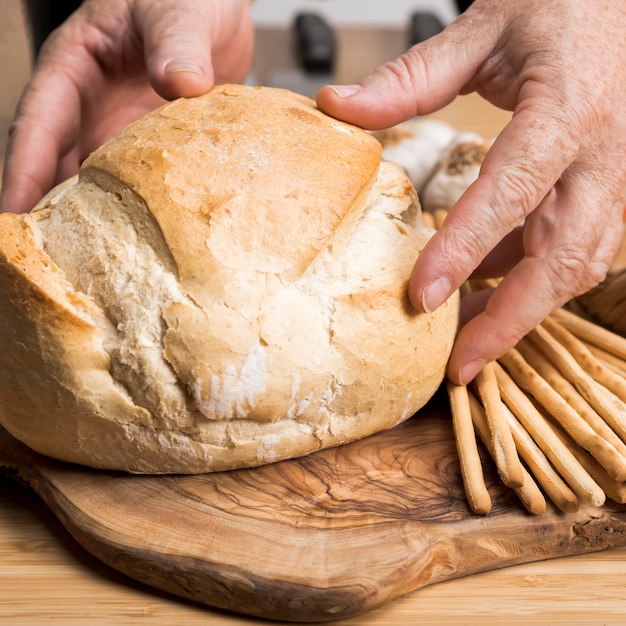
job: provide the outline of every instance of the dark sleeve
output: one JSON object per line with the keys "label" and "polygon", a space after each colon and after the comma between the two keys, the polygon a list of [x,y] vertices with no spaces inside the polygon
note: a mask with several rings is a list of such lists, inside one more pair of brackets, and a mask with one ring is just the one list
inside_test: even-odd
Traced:
{"label": "dark sleeve", "polygon": [[459,10],[461,12],[465,11],[470,5],[472,2],[472,0],[456,0],[456,3]]}
{"label": "dark sleeve", "polygon": [[37,54],[43,42],[52,31],[67,19],[68,16],[81,5],[81,0],[25,0],[24,5],[27,12],[29,27],[31,31],[34,50],[35,54]]}

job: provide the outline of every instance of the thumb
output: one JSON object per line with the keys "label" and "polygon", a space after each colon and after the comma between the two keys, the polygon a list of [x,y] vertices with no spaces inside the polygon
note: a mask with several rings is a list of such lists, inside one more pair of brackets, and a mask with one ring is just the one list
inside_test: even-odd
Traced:
{"label": "thumb", "polygon": [[398,58],[381,66],[356,85],[333,85],[322,87],[315,98],[320,109],[336,118],[373,130],[392,126],[417,115],[428,114],[450,103],[461,92],[494,48],[497,36],[492,19],[476,11],[468,10],[437,35],[411,48]]}
{"label": "thumb", "polygon": [[200,3],[182,2],[171,0],[164,0],[149,7],[137,3],[133,18],[144,43],[146,67],[151,84],[160,96],[169,99],[197,96],[207,92],[213,86],[214,80],[211,52],[212,15]]}

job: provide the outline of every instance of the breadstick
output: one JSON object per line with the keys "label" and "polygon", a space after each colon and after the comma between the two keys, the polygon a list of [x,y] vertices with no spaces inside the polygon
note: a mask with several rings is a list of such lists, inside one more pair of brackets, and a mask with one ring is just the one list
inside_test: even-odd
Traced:
{"label": "breadstick", "polygon": [[586,347],[583,342],[556,320],[548,318],[541,324],[572,356],[578,363],[592,378],[612,392],[623,401],[626,402],[626,380],[613,372],[599,361]]}
{"label": "breadstick", "polygon": [[517,349],[528,365],[536,371],[540,378],[533,382],[532,389],[527,389],[549,413],[579,445],[590,452],[615,480],[626,480],[626,453],[626,446],[577,392],[552,364],[548,362],[533,344],[523,340],[518,345]]}
{"label": "breadstick", "polygon": [[[545,360],[538,360],[538,362],[531,363],[540,374],[572,407],[590,426],[596,433],[607,441],[616,448],[620,455],[626,457],[626,445],[593,408],[576,390],[570,382],[560,375],[554,366]],[[529,349],[537,351],[537,349],[532,347],[532,343],[526,343]],[[526,355],[525,357],[529,362],[530,360]],[[524,357],[524,349],[521,350]]]}
{"label": "breadstick", "polygon": [[433,213],[429,211],[423,210],[421,214],[422,220],[427,227],[434,229],[432,230],[437,230],[437,227]]}
{"label": "breadstick", "polygon": [[523,470],[508,423],[503,413],[503,405],[493,367],[493,363],[487,363],[472,383],[472,387],[481,401],[486,413],[489,430],[491,434],[491,447],[493,451],[495,463],[503,483],[510,487],[522,487],[523,475]]}
{"label": "breadstick", "polygon": [[555,468],[574,492],[584,501],[595,506],[601,506],[605,500],[605,494],[567,448],[558,438],[544,417],[533,403],[516,383],[514,377],[518,378],[528,367],[534,376],[539,376],[528,365],[517,351],[513,349],[500,359],[507,368],[511,374],[507,373],[500,364],[496,364],[495,371],[503,400],[539,446]]}
{"label": "breadstick", "polygon": [[471,278],[467,281],[471,286],[473,292],[484,290],[484,291],[491,290],[495,289],[499,283],[498,279]]}
{"label": "breadstick", "polygon": [[579,510],[579,501],[576,495],[568,486],[554,469],[545,455],[517,419],[509,408],[505,404],[504,409],[505,417],[509,423],[518,451],[539,484],[544,490],[549,499],[563,512],[575,512]]}
{"label": "breadstick", "polygon": [[626,454],[626,446],[582,396],[568,380],[562,376],[553,364],[549,361],[545,357],[532,342],[522,339],[516,347],[522,356],[537,372],[589,425],[596,432],[616,447],[621,444],[623,450]]}
{"label": "breadstick", "polygon": [[626,378],[626,361],[625,361],[601,348],[582,340],[587,349],[603,364],[617,374],[625,378]]}
{"label": "breadstick", "polygon": [[466,281],[460,286],[459,291],[461,297],[465,297],[467,295],[471,294],[473,291],[473,289],[470,281]]}
{"label": "breadstick", "polygon": [[465,490],[469,505],[473,512],[480,514],[488,514],[491,509],[491,499],[484,480],[480,456],[478,451],[474,427],[472,420],[467,388],[463,385],[456,385],[447,380],[446,384],[449,397],[456,443]]}
{"label": "breadstick", "polygon": [[[532,514],[540,514],[545,512],[546,508],[546,500],[534,481],[532,477],[524,467],[523,469],[523,482],[522,486],[513,488],[516,494],[527,510]],[[480,437],[492,456],[495,453],[491,447],[491,437],[486,415],[482,406],[478,400],[473,394],[469,394],[470,406],[472,418],[477,431]]]}
{"label": "breadstick", "polygon": [[444,208],[434,209],[433,214],[436,226],[436,230],[437,229],[441,228],[448,214],[448,210]]}
{"label": "breadstick", "polygon": [[620,358],[626,361],[626,338],[619,335],[564,309],[561,308],[554,311],[550,316],[561,323],[579,338],[599,347]]}
{"label": "breadstick", "polygon": [[564,377],[570,381],[587,401],[602,417],[621,438],[626,442],[626,404],[610,391],[598,383],[582,369],[576,361],[554,337],[541,326],[538,326],[533,330],[527,336],[555,365]]}
{"label": "breadstick", "polygon": [[616,481],[609,476],[606,471],[593,457],[583,450],[563,431],[558,426],[554,425],[553,427],[557,435],[568,448],[594,480],[595,480],[609,498],[621,504],[626,504],[626,482]]}

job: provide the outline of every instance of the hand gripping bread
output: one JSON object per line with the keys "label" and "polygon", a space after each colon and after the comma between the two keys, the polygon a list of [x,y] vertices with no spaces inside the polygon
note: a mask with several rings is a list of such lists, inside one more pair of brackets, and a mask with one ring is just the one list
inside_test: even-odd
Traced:
{"label": "hand gripping bread", "polygon": [[396,425],[422,407],[440,385],[457,326],[458,302],[455,298],[432,315],[417,314],[406,301],[406,285],[414,260],[431,233],[422,225],[415,191],[397,166],[380,161],[380,144],[367,133],[319,113],[312,101],[284,90],[227,85],[202,97],[172,102],[138,120],[93,153],[82,165],[79,177],[54,189],[30,215],[0,215],[0,421],[14,436],[41,453],[90,466],[144,473],[195,473],[259,465],[345,443]]}

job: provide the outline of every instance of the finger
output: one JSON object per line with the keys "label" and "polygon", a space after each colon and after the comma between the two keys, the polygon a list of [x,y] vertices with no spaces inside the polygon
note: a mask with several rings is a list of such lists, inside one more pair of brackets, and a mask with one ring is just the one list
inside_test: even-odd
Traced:
{"label": "finger", "polygon": [[552,310],[602,281],[620,244],[623,231],[621,224],[622,201],[618,201],[607,211],[606,220],[588,212],[585,218],[586,203],[575,200],[578,194],[567,188],[561,195],[551,195],[536,211],[542,215],[537,218],[533,213],[534,224],[529,220],[532,233],[526,234],[527,254],[506,276],[491,294],[481,312],[471,311],[471,318],[460,330],[448,364],[448,375],[454,382],[466,384],[475,376],[485,363],[495,360],[518,343],[520,339],[542,321]]}
{"label": "finger", "polygon": [[80,99],[75,83],[65,69],[65,54],[61,50],[59,63],[47,65],[43,50],[41,71],[35,73],[18,106],[15,119],[10,130],[0,203],[0,212],[28,212],[54,184],[57,171],[57,163],[70,149],[76,138],[80,116]]}
{"label": "finger", "polygon": [[209,90],[213,86],[214,78],[210,49],[211,43],[210,38],[211,26],[208,22],[208,11],[198,4],[175,1],[164,1],[150,7],[138,2],[134,12],[134,20],[144,44],[146,65],[149,78],[157,93],[166,99],[197,96]]}
{"label": "finger", "polygon": [[574,160],[577,148],[558,116],[558,104],[550,105],[551,95],[541,85],[533,84],[523,88],[522,96],[533,102],[537,100],[544,102],[542,111],[530,106],[520,105],[515,115],[493,144],[483,162],[479,176],[469,187],[449,213],[442,227],[428,243],[417,260],[409,282],[409,297],[417,310],[432,311],[442,304],[475,270],[500,241],[520,225],[551,190],[561,175]]}
{"label": "finger", "polygon": [[380,129],[390,127],[414,116],[429,113],[446,105],[458,95],[493,49],[497,36],[496,20],[487,18],[479,11],[467,11],[439,34],[413,47],[399,58],[380,67],[356,85],[336,85],[323,87],[316,96],[318,106],[328,114],[351,123],[370,129]]}
{"label": "finger", "polygon": [[[243,79],[248,69],[252,46],[252,27],[246,3],[234,3],[228,8],[215,6],[221,3],[199,2],[181,2],[177,0],[164,0],[155,5],[151,2],[136,2],[133,20],[144,42],[146,65],[150,80],[157,93],[167,99],[197,96],[207,92],[216,81],[216,77],[227,76],[233,80]],[[217,71],[214,65],[214,59],[219,59],[222,66]],[[237,11],[231,7],[236,5],[243,7]]]}

